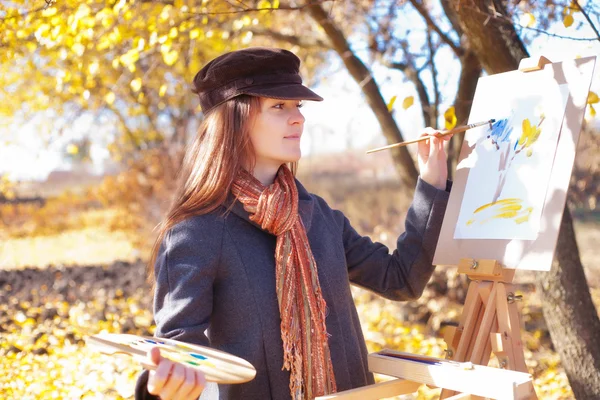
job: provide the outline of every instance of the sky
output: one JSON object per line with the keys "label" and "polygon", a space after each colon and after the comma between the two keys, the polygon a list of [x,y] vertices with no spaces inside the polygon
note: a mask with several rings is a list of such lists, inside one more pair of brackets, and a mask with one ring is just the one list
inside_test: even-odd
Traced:
{"label": "sky", "polygon": [[[332,153],[353,149],[368,149],[386,144],[375,117],[366,103],[358,86],[342,66],[338,56],[332,55],[335,59],[331,61],[332,70],[323,81],[317,83],[311,87],[326,100],[322,102],[306,102],[302,110],[306,118],[305,131],[301,144],[303,155]],[[50,138],[49,146],[40,140],[40,132],[48,127],[44,115],[40,115],[23,126],[11,128],[12,137],[8,137],[6,131],[0,131],[0,174],[7,171],[12,180],[43,180],[53,169],[69,169],[69,163],[62,159],[62,151],[70,136]],[[404,111],[400,105],[405,96],[418,97],[412,84],[406,82],[401,72],[390,70],[380,65],[372,64],[371,68],[386,102],[393,96],[398,96],[393,113],[406,140],[417,137],[424,127],[418,104]],[[527,47],[532,56],[544,55],[554,62],[582,56],[595,55],[599,57],[596,67],[591,89],[600,94],[600,41],[572,41],[541,34]],[[441,92],[453,95],[456,91],[459,70],[457,62],[448,62],[440,69]],[[576,31],[567,29],[561,24],[554,24],[547,32],[557,35],[584,37],[595,37],[594,31],[583,20],[581,16],[576,14],[576,23],[582,26]],[[110,157],[102,142],[91,147],[93,169],[101,174],[103,163]],[[91,118],[79,118],[72,129],[74,135],[87,131],[92,124]],[[452,105],[453,98],[442,99],[441,111]],[[7,145],[5,140],[9,140],[13,144]]]}

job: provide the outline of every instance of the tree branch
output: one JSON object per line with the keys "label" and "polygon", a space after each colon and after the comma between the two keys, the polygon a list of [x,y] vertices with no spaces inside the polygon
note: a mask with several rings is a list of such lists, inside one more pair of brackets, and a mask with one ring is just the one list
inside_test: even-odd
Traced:
{"label": "tree branch", "polygon": [[255,35],[262,36],[266,36],[276,40],[286,42],[303,48],[307,48],[321,50],[328,50],[332,48],[325,42],[319,39],[309,40],[302,36],[296,35],[289,35],[285,34],[269,29],[250,28],[242,31],[245,32],[250,32]]}
{"label": "tree branch", "polygon": [[428,31],[427,34],[428,47],[430,52],[429,57],[429,61],[432,77],[433,86],[434,94],[434,106],[431,115],[430,126],[435,128],[439,114],[440,95],[438,78],[434,59],[435,51],[430,31]]}
{"label": "tree branch", "polygon": [[205,16],[212,15],[230,15],[235,14],[255,12],[276,11],[295,11],[302,10],[308,7],[315,5],[320,5],[329,2],[334,2],[338,0],[316,0],[314,1],[310,1],[305,4],[298,6],[281,5],[276,8],[272,7],[260,8],[241,8],[237,10],[230,11],[210,12],[200,12],[202,13],[186,12],[185,14],[189,15],[191,19],[195,17]]}
{"label": "tree branch", "polygon": [[422,112],[422,116],[426,125],[431,125],[432,116],[430,100],[425,85],[421,79],[417,70],[411,65],[407,63],[382,62],[386,67],[402,71],[409,80],[415,85],[421,106]]}
{"label": "tree branch", "polygon": [[573,3],[577,6],[588,22],[597,36],[599,41],[600,41],[600,33],[593,23],[589,16],[583,8],[579,3],[578,0],[572,0]]}
{"label": "tree branch", "polygon": [[423,4],[422,4],[417,0],[409,0],[415,8],[422,16],[425,20],[428,26],[436,32],[440,36],[441,40],[449,46],[458,57],[459,57],[463,54],[463,50],[460,46],[456,44],[450,39],[448,35],[441,31],[441,30],[433,20],[431,16]]}

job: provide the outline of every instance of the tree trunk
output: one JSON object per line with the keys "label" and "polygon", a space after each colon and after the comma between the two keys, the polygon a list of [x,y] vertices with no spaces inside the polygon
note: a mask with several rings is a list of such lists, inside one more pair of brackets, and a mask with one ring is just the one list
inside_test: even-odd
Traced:
{"label": "tree trunk", "polygon": [[[335,24],[320,4],[313,4],[307,8],[310,15],[324,30],[331,43],[334,50],[338,53],[351,76],[358,83],[366,97],[367,102],[374,113],[382,129],[384,135],[390,144],[403,141],[403,137],[384,100],[372,75],[365,65],[352,51],[344,35]],[[418,176],[418,172],[414,162],[406,147],[391,149],[392,157],[397,171],[407,190],[413,190]]]}
{"label": "tree trunk", "polygon": [[566,370],[570,385],[577,399],[600,399],[600,325],[597,312],[590,296],[587,282],[581,262],[573,228],[573,221],[570,213],[566,209],[563,215],[555,257],[551,271],[546,273],[538,273],[536,282],[543,293],[543,313],[555,347],[559,352],[563,366]]}
{"label": "tree trunk", "polygon": [[[581,262],[569,209],[565,206],[554,260],[551,271],[536,273],[536,284],[542,295],[543,313],[555,347],[559,354],[575,396],[579,399],[600,399],[600,321],[592,300]],[[493,74],[517,69],[520,60],[528,55],[513,26],[504,19],[494,17],[494,13],[506,14],[500,1],[464,0],[453,0],[462,28],[479,60],[488,73]]]}
{"label": "tree trunk", "polygon": [[[482,72],[482,68],[476,54],[472,51],[468,50],[461,58],[461,72],[459,80],[458,91],[454,104],[458,124],[462,124],[466,123],[469,115],[478,80]],[[464,137],[464,135],[454,135],[450,141],[448,148],[448,167],[449,179],[453,178]]]}

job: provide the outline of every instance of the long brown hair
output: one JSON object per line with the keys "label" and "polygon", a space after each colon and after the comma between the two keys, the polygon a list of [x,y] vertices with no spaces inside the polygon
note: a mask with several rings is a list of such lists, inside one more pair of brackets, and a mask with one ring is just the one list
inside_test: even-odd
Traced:
{"label": "long brown hair", "polygon": [[[150,261],[147,266],[147,278],[154,290],[154,268],[160,247],[168,231],[178,223],[190,217],[210,213],[225,203],[239,168],[248,167],[252,169],[255,163],[255,154],[250,138],[250,131],[257,115],[261,112],[261,98],[253,96],[241,95],[223,103],[210,111],[202,121],[192,145],[187,148],[178,179],[177,187],[171,204],[163,220],[156,228],[158,234],[151,251]],[[297,163],[293,163],[289,166],[294,174],[297,168]]]}

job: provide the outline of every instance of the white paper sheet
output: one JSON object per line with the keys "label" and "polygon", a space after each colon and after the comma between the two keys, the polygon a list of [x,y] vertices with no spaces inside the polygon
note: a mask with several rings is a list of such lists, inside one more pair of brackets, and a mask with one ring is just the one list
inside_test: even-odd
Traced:
{"label": "white paper sheet", "polygon": [[537,74],[533,78],[524,73],[516,75],[512,82],[492,77],[480,80],[469,119],[469,124],[494,118],[496,122],[491,129],[487,126],[470,130],[465,138],[469,146],[475,146],[470,155],[459,164],[458,168],[470,168],[463,199],[454,235],[454,239],[511,239],[532,240],[537,237],[540,227],[540,220],[559,135],[569,93],[567,85],[544,84],[544,80],[553,79],[550,74]]}

